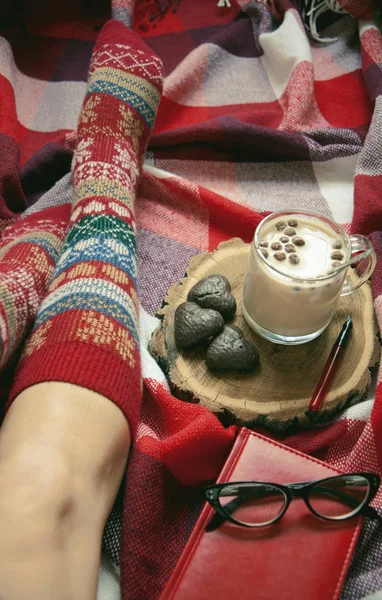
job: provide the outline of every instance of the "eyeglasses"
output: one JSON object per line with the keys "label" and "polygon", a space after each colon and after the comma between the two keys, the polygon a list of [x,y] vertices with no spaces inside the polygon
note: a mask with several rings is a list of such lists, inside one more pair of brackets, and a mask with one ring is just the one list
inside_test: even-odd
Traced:
{"label": "eyeglasses", "polygon": [[293,498],[298,497],[303,499],[308,509],[317,517],[330,521],[340,521],[348,519],[360,513],[372,518],[380,518],[376,510],[368,505],[376,495],[380,482],[380,477],[372,473],[350,473],[309,482],[299,482],[281,485],[274,483],[254,481],[248,482],[233,482],[216,484],[208,486],[205,491],[206,498],[216,512],[206,527],[207,532],[214,530],[227,520],[239,526],[255,528],[267,526],[278,522],[286,512]]}

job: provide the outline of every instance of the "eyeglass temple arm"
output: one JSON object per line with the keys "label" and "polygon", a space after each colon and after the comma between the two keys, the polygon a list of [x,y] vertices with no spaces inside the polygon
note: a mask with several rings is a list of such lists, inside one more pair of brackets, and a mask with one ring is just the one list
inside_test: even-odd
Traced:
{"label": "eyeglass temple arm", "polygon": [[227,520],[226,518],[219,513],[215,511],[215,512],[208,523],[207,524],[204,531],[209,532],[214,531]]}
{"label": "eyeglass temple arm", "polygon": [[378,520],[382,522],[382,518],[376,510],[377,509],[375,509],[369,505],[367,505],[360,511],[362,512],[360,513],[369,518]]}
{"label": "eyeglass temple arm", "polygon": [[[265,490],[260,490],[256,487],[251,489],[245,490],[245,494],[238,495],[235,499],[230,502],[224,507],[224,511],[231,515],[236,509],[240,507],[241,503],[252,498],[259,497],[263,497],[274,494],[273,490],[269,490],[267,494]],[[327,494],[341,499],[353,508],[356,508],[357,500],[340,490],[331,488],[329,487],[321,486],[315,489],[318,489]],[[216,529],[226,521],[226,517],[215,511],[215,512],[205,529],[208,531],[212,531]],[[373,507],[366,505],[360,512],[364,515],[370,518],[382,521],[382,517],[378,513]]]}

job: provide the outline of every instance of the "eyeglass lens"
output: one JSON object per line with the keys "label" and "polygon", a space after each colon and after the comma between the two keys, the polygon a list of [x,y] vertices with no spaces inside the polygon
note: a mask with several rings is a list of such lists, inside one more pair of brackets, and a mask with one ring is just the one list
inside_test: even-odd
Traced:
{"label": "eyeglass lens", "polygon": [[353,514],[357,513],[367,500],[369,491],[369,482],[365,477],[358,475],[346,475],[325,480],[311,488],[308,499],[310,505],[317,514],[328,519],[338,520],[351,517]]}
{"label": "eyeglass lens", "polygon": [[248,486],[242,485],[243,486],[227,485],[221,489],[219,495],[219,501],[221,506],[234,520],[243,525],[256,526],[264,526],[274,522],[282,512],[286,503],[286,496],[282,491],[270,484],[249,484]]}

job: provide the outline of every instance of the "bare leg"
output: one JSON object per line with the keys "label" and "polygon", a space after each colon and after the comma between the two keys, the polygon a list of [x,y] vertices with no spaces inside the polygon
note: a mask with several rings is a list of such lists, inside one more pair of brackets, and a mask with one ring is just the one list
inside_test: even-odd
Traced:
{"label": "bare leg", "polygon": [[7,415],[0,433],[0,600],[94,600],[96,596],[102,532],[120,483],[130,447],[130,434],[127,421],[118,408],[105,398],[91,391],[65,383],[44,383],[29,388],[15,400]]}

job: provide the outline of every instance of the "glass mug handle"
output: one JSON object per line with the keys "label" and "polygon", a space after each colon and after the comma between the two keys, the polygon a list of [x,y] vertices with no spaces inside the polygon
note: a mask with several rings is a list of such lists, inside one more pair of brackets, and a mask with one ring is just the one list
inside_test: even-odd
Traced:
{"label": "glass mug handle", "polygon": [[357,234],[349,236],[351,247],[351,257],[344,266],[353,266],[357,277],[346,278],[342,290],[341,296],[345,296],[351,294],[363,284],[367,280],[368,280],[373,272],[376,265],[376,256],[375,251],[371,242],[367,237]]}

